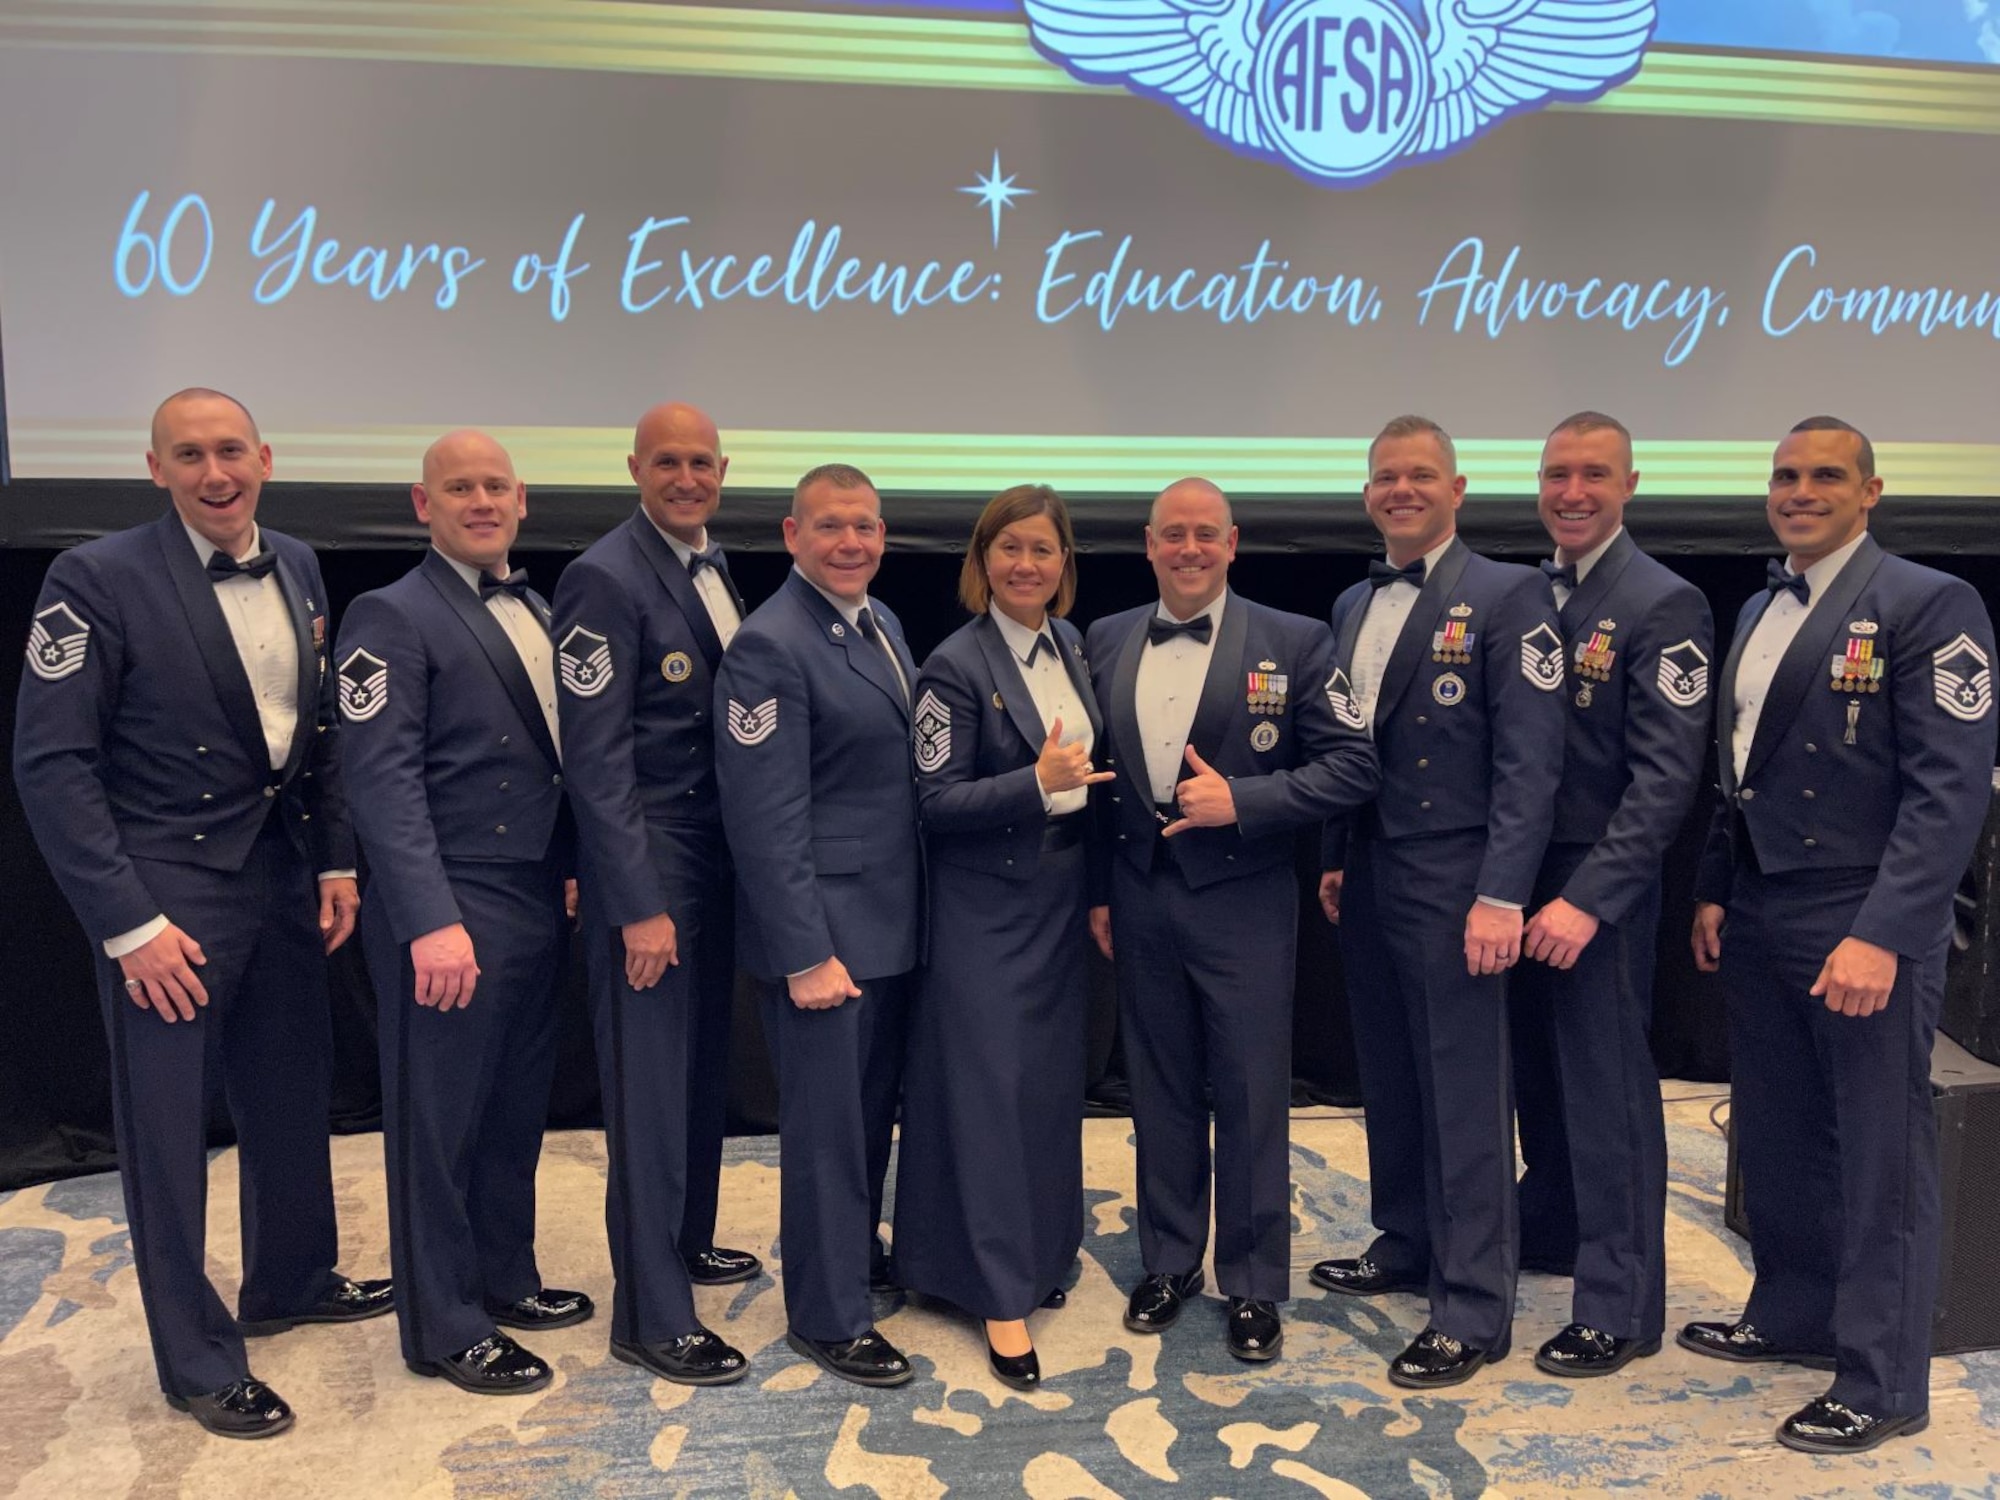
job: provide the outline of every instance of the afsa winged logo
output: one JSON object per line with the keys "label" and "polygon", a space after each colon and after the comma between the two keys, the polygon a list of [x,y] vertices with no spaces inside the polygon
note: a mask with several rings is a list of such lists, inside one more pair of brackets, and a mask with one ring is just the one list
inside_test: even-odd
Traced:
{"label": "afsa winged logo", "polygon": [[1023,0],[1034,44],[1043,54],[1086,82],[1117,84],[1169,103],[1212,136],[1246,155],[1282,162],[1309,180],[1335,187],[1358,187],[1412,163],[1455,153],[1507,117],[1554,103],[1594,100],[1634,76],[1657,25],[1655,0],[1422,0],[1423,30],[1395,0]]}

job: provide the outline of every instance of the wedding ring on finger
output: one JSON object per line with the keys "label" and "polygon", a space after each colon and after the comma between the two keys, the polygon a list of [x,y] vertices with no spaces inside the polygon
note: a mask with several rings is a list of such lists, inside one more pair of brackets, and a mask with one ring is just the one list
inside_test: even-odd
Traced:
{"label": "wedding ring on finger", "polygon": [[124,981],[124,987],[128,993],[137,994],[141,991],[143,987],[142,982],[136,979],[128,979]]}

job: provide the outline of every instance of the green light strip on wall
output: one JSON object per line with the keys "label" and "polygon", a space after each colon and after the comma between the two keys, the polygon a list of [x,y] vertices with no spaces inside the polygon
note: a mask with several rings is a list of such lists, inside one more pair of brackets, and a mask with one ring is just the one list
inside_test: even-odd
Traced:
{"label": "green light strip on wall", "polygon": [[[1080,83],[1035,52],[1020,20],[786,11],[590,0],[436,0],[430,3],[180,0],[0,0],[0,46],[288,57],[367,59],[791,81],[1125,96],[1118,89]],[[1901,128],[1962,133],[2000,133],[2000,71],[1775,57],[1660,48],[1649,53],[1637,78],[1599,102],[1574,108],[1629,114]]]}
{"label": "green light strip on wall", "polygon": [[[725,435],[731,485],[784,490],[816,464],[837,460],[861,466],[885,492],[961,493],[984,497],[1013,482],[1037,481],[1081,494],[1147,495],[1183,475],[1202,474],[1239,493],[1270,495],[1352,495],[1365,476],[1367,438],[1271,439],[860,433],[738,430]],[[384,426],[359,430],[269,431],[278,480],[406,484],[416,479],[423,450],[438,434],[430,428]],[[1639,456],[1645,494],[1691,497],[1762,494],[1775,439],[1743,442],[1641,442]],[[630,428],[492,428],[492,434],[511,450],[519,474],[531,486],[626,486]],[[14,475],[23,479],[78,473],[140,477],[148,436],[143,428],[28,423],[11,430]],[[1877,443],[1878,464],[1891,492],[1938,497],[1982,497],[2000,494],[2000,445]],[[1460,440],[1460,464],[1475,489],[1516,494],[1532,489],[1541,440]]]}

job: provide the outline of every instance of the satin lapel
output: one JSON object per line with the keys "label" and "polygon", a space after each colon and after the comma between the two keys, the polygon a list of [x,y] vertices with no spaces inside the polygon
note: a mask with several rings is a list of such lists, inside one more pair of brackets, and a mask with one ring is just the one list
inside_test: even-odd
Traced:
{"label": "satin lapel", "polygon": [[304,581],[294,576],[289,566],[281,556],[276,571],[294,630],[298,664],[295,726],[283,774],[287,783],[303,762],[310,741],[317,731],[317,708],[321,679],[318,654],[314,649],[309,618],[322,607],[304,593]]}
{"label": "satin lapel", "polygon": [[1025,744],[1031,759],[1039,755],[1045,733],[1019,662],[989,614],[975,621],[975,637],[1005,711]]}
{"label": "satin lapel", "polygon": [[[1214,644],[1200,700],[1187,741],[1212,765],[1221,754],[1228,726],[1236,707],[1244,702],[1248,689],[1244,663],[1249,609],[1242,597],[1230,592]],[[1183,762],[1176,780],[1193,773]]]}
{"label": "satin lapel", "polygon": [[746,618],[749,611],[728,567],[726,553],[722,558],[717,570],[725,584],[728,593],[740,618]]}
{"label": "satin lapel", "polygon": [[1112,678],[1110,718],[1112,733],[1122,760],[1122,771],[1132,790],[1143,804],[1150,807],[1154,802],[1152,789],[1146,778],[1146,765],[1136,712],[1136,678],[1140,659],[1147,642],[1147,622],[1155,611],[1148,609],[1137,614],[1125,640],[1118,647]]}
{"label": "satin lapel", "polygon": [[692,575],[643,511],[631,518],[630,526],[640,550],[690,627],[711,671],[721,659],[724,649]]}
{"label": "satin lapel", "polygon": [[1734,707],[1734,686],[1740,661],[1747,643],[1769,605],[1772,596],[1768,592],[1753,601],[1755,607],[1739,625],[1733,638],[1720,677],[1717,696],[1717,736],[1720,779],[1725,799],[1733,799],[1736,789],[1733,761]]}
{"label": "satin lapel", "polygon": [[1609,596],[1637,550],[1628,532],[1624,532],[1614,541],[1559,612],[1559,623],[1567,645],[1571,639],[1573,627],[1580,631],[1576,624],[1598,613],[1602,601]]}
{"label": "satin lapel", "polygon": [[1083,654],[1081,639],[1072,628],[1059,628],[1052,624],[1051,629],[1062,657],[1064,667],[1092,728],[1094,742],[1101,744],[1104,736],[1104,726]]}
{"label": "satin lapel", "polygon": [[1881,563],[1882,553],[1871,537],[1864,537],[1861,545],[1809,613],[1780,662],[1772,680],[1746,760],[1744,780],[1751,778],[1777,741],[1781,725],[1795,718],[1804,695],[1818,682],[1826,680],[1834,639],[1841,634],[1856,599]]}
{"label": "satin lapel", "polygon": [[215,591],[215,586],[197,556],[177,515],[171,512],[159,523],[156,534],[166,567],[187,617],[199,655],[227,722],[258,766],[268,766],[269,750],[251,686]]}
{"label": "satin lapel", "polygon": [[1464,571],[1471,553],[1462,542],[1455,539],[1437,565],[1431,569],[1419,597],[1409,612],[1393,649],[1376,699],[1375,722],[1378,726],[1407,689],[1435,631],[1438,618]]}
{"label": "satin lapel", "polygon": [[1337,665],[1352,675],[1352,662],[1359,633],[1375,591],[1367,588],[1351,607],[1342,623],[1336,645],[1337,655]]}
{"label": "satin lapel", "polygon": [[479,595],[465,583],[441,555],[431,550],[421,565],[426,580],[470,631],[494,669],[526,729],[531,734],[553,768],[560,763],[539,699],[513,642]]}

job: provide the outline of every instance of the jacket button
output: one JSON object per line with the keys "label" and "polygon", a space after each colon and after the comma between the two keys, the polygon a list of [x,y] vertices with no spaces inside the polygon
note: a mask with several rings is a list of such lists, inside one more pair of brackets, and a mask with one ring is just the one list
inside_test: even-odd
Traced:
{"label": "jacket button", "polygon": [[311,821],[311,813],[302,813],[300,818],[300,822]]}
{"label": "jacket button", "polygon": [[198,755],[205,755],[209,753],[208,748],[204,745],[197,745],[194,752]]}
{"label": "jacket button", "polygon": [[511,742],[511,736],[503,734],[500,738],[499,742],[501,746],[508,746]]}
{"label": "jacket button", "polygon": [[503,780],[499,785],[499,790],[504,791],[509,790],[511,785],[510,781]]}
{"label": "jacket button", "polygon": [[1015,861],[1011,858],[1007,858],[1004,863],[1010,867],[1014,865]]}
{"label": "jacket button", "polygon": [[1428,811],[1432,809],[1432,802],[1428,800],[1420,802],[1420,810]]}
{"label": "jacket button", "polygon": [[554,774],[551,779],[551,785],[561,785],[563,777],[559,774]]}
{"label": "jacket button", "polygon": [[1225,862],[1235,862],[1237,856],[1230,854],[1225,856]]}
{"label": "jacket button", "polygon": [[1753,788],[1743,788],[1740,794],[1740,800],[1746,802],[1754,800],[1755,792]]}
{"label": "jacket button", "polygon": [[212,802],[214,798],[213,794],[204,792],[200,795],[200,800],[205,803]]}
{"label": "jacket button", "polygon": [[278,792],[276,786],[266,785],[262,790],[262,795],[267,799],[274,798]]}
{"label": "jacket button", "polygon": [[1122,799],[1115,795],[1110,798],[1113,805],[1118,805]]}
{"label": "jacket button", "polygon": [[505,835],[507,832],[507,826],[503,824],[496,827],[496,833],[500,835]]}
{"label": "jacket button", "polygon": [[1011,825],[1005,828],[1004,832],[1011,835],[1015,831],[1013,826]]}
{"label": "jacket button", "polygon": [[1805,789],[1802,794],[1804,798],[1810,800],[1815,799],[1816,795],[1815,791],[1811,789]]}
{"label": "jacket button", "polygon": [[1430,763],[1428,758],[1419,758],[1416,764],[1419,769],[1427,769]]}
{"label": "jacket button", "polygon": [[1418,715],[1416,721],[1420,725],[1427,725],[1428,721],[1427,715]]}
{"label": "jacket button", "polygon": [[1815,743],[1807,742],[1804,748],[1807,753],[1817,753],[1817,747]]}
{"label": "jacket button", "polygon": [[204,834],[197,834],[192,836],[192,841],[197,842],[205,841],[206,835]]}
{"label": "jacket button", "polygon": [[1123,842],[1128,841],[1128,835],[1121,833],[1118,836],[1118,841]]}
{"label": "jacket button", "polygon": [[1817,840],[1809,837],[1803,840],[1804,846],[1808,848],[1817,848]]}
{"label": "jacket button", "polygon": [[695,721],[698,722],[702,720],[704,714],[698,710],[693,715]]}

